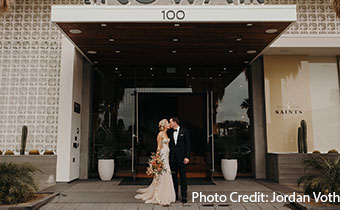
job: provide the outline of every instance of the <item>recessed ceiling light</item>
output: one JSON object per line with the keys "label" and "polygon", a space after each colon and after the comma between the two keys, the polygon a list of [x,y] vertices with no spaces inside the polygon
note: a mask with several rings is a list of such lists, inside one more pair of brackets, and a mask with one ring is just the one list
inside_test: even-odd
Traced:
{"label": "recessed ceiling light", "polygon": [[152,78],[154,75],[155,74],[151,74]]}
{"label": "recessed ceiling light", "polygon": [[178,52],[176,50],[172,50],[173,55],[174,54]]}
{"label": "recessed ceiling light", "polygon": [[187,74],[187,78],[188,77],[191,75]]}
{"label": "recessed ceiling light", "polygon": [[250,54],[254,54],[258,51],[254,50],[248,50],[247,53]]}
{"label": "recessed ceiling light", "polygon": [[95,61],[92,63],[97,64],[98,64],[98,61]]}
{"label": "recessed ceiling light", "polygon": [[241,38],[237,38],[236,41],[240,42],[242,39]]}
{"label": "recessed ceiling light", "polygon": [[180,25],[181,24],[177,23],[173,25],[176,27],[179,27]]}
{"label": "recessed ceiling light", "polygon": [[221,77],[221,74],[218,74],[219,77]]}
{"label": "recessed ceiling light", "polygon": [[208,78],[211,80],[212,80],[212,77]]}
{"label": "recessed ceiling light", "polygon": [[103,27],[106,27],[108,25],[104,23],[100,25]]}
{"label": "recessed ceiling light", "polygon": [[80,34],[83,32],[81,30],[77,29],[70,29],[69,32],[73,34]]}
{"label": "recessed ceiling light", "polygon": [[196,77],[192,77],[193,81],[195,78]]}
{"label": "recessed ceiling light", "polygon": [[119,54],[121,52],[118,50],[116,50],[115,53]]}
{"label": "recessed ceiling light", "polygon": [[228,69],[226,67],[222,69],[225,71]]}
{"label": "recessed ceiling light", "polygon": [[233,53],[235,51],[232,50],[228,50],[229,53]]}
{"label": "recessed ceiling light", "polygon": [[121,75],[123,74],[119,74],[119,77],[123,76]]}
{"label": "recessed ceiling light", "polygon": [[110,42],[114,42],[115,40],[112,38],[109,39]]}
{"label": "recessed ceiling light", "polygon": [[115,67],[115,70],[118,71],[118,67]]}
{"label": "recessed ceiling light", "polygon": [[254,25],[252,23],[248,23],[247,26],[248,27],[250,27]]}
{"label": "recessed ceiling light", "polygon": [[244,61],[245,64],[248,64],[250,62],[248,61]]}
{"label": "recessed ceiling light", "polygon": [[266,32],[264,33],[271,34],[279,32],[278,31],[278,29],[268,29],[264,31]]}
{"label": "recessed ceiling light", "polygon": [[97,52],[98,51],[90,50],[86,52],[89,54],[97,54]]}
{"label": "recessed ceiling light", "polygon": [[173,41],[174,42],[178,42],[180,40],[178,38],[174,38]]}
{"label": "recessed ceiling light", "polygon": [[154,69],[151,67],[150,70],[151,71]]}
{"label": "recessed ceiling light", "polygon": [[191,71],[191,67],[189,67],[188,70]]}

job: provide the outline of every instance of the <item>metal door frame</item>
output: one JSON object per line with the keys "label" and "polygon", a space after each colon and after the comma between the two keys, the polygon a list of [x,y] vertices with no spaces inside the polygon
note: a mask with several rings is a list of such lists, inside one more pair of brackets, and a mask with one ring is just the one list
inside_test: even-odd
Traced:
{"label": "metal door frame", "polygon": [[131,111],[133,112],[132,117],[133,126],[132,133],[131,141],[132,149],[131,147],[132,153],[132,161],[131,170],[134,182],[136,178],[136,157],[137,157],[136,153],[136,149],[135,147],[138,143],[139,130],[138,125],[138,100],[139,94],[136,89],[134,93],[135,98],[134,103],[135,101],[134,109]]}
{"label": "metal door frame", "polygon": [[212,91],[207,91],[206,100],[206,107],[207,123],[206,121],[207,127],[207,144],[211,146],[211,160],[210,175],[210,179],[213,180],[213,174],[215,170],[214,147],[214,142],[213,123],[213,91],[211,90]]}

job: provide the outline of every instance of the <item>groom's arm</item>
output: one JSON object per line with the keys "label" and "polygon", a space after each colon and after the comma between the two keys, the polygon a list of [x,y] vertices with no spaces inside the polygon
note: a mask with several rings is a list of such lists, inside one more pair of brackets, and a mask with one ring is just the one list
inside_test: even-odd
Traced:
{"label": "groom's arm", "polygon": [[190,154],[191,152],[190,147],[191,149],[190,145],[190,141],[191,143],[190,138],[190,134],[188,130],[186,130],[185,135],[185,158],[191,159],[190,158]]}

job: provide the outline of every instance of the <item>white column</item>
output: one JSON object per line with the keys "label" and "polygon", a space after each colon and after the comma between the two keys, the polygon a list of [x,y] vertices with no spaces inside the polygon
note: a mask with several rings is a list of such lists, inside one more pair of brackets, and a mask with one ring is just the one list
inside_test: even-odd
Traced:
{"label": "white column", "polygon": [[80,133],[81,117],[79,113],[74,112],[74,104],[76,103],[81,104],[82,84],[82,78],[83,58],[80,54],[66,37],[62,37],[61,65],[60,80],[59,102],[58,117],[58,128],[57,151],[57,169],[56,182],[68,182],[73,180],[79,178],[79,167],[80,147],[74,148],[74,143],[80,143],[81,139]]}

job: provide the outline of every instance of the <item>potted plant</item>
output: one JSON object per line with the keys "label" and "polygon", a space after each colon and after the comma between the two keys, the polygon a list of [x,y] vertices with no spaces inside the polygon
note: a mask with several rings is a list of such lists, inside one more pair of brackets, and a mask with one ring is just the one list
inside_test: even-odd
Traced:
{"label": "potted plant", "polygon": [[[320,156],[314,156],[311,158],[307,158],[303,161],[305,170],[305,175],[298,179],[298,185],[303,184],[304,190],[304,194],[313,196],[314,193],[323,195],[336,194],[340,194],[340,157],[338,156],[333,157],[329,156],[328,157]],[[339,205],[340,203],[335,200],[337,199],[332,199],[326,203],[323,203],[324,206],[328,206],[328,204],[333,204]],[[307,168],[309,171],[306,172]]]}
{"label": "potted plant", "polygon": [[235,157],[234,153],[237,143],[237,136],[235,133],[235,129],[237,128],[229,127],[227,132],[226,133],[224,128],[223,130],[224,130],[223,134],[218,137],[218,146],[223,150],[224,156],[223,154],[224,158],[221,161],[221,169],[225,180],[235,180],[237,172],[238,167],[238,163],[236,158]]}
{"label": "potted plant", "polygon": [[102,148],[101,147],[100,152],[98,158],[98,172],[100,177],[102,181],[109,181],[112,179],[114,172],[114,159],[116,155],[117,151],[117,148],[115,144],[115,139],[111,133],[108,133],[106,136],[105,141]]}

